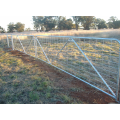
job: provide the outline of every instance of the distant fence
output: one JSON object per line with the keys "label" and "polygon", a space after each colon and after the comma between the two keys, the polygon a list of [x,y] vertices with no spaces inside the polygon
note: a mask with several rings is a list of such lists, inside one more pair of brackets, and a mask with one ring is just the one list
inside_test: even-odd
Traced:
{"label": "distant fence", "polygon": [[74,77],[84,82],[97,89],[114,98],[118,101],[120,101],[119,95],[120,91],[120,85],[119,87],[120,81],[120,42],[118,39],[108,38],[100,38],[84,37],[64,36],[52,36],[38,35],[34,36],[30,35],[8,35],[7,38],[7,43],[8,47],[12,47],[13,50],[17,50],[25,53],[41,60],[57,68]]}

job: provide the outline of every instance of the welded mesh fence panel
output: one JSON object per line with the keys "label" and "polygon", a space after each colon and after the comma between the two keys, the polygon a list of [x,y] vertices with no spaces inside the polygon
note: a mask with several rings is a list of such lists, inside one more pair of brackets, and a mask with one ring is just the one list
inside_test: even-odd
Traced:
{"label": "welded mesh fence panel", "polygon": [[[46,54],[52,65],[56,66],[78,77],[83,80],[99,88],[110,93],[110,92],[107,86],[106,86],[101,78],[93,68],[90,64],[89,62],[78,48],[74,42],[71,40],[73,39],[85,54],[90,61],[94,66],[106,82],[115,93],[116,91],[118,70],[119,54],[119,44],[117,41],[109,39],[100,39],[74,38],[71,39],[66,37],[58,37],[50,36],[52,37],[42,36],[37,36],[38,40],[41,44]],[[42,59],[43,61],[47,61],[45,57],[43,58],[39,58]]]}
{"label": "welded mesh fence panel", "polygon": [[13,36],[14,49],[24,52],[27,54],[31,55],[31,56],[35,57],[35,53],[34,40],[33,36]]}
{"label": "welded mesh fence panel", "polygon": [[21,51],[34,57],[36,57],[67,72],[75,76],[81,80],[82,80],[93,85],[101,90],[106,91],[106,92],[115,96],[116,95],[111,92],[112,90],[115,94],[118,89],[117,86],[117,81],[119,78],[118,68],[119,64],[119,41],[108,38],[100,38],[80,37],[75,37],[69,36],[71,37],[63,36],[35,36],[37,37],[31,36],[24,36],[20,35],[22,36],[13,36],[14,49]]}
{"label": "welded mesh fence panel", "polygon": [[1,47],[6,46],[7,46],[7,39],[6,35],[0,35],[0,43]]}
{"label": "welded mesh fence panel", "polygon": [[[104,39],[75,39],[75,40],[80,47],[91,62],[107,83],[114,92],[116,92],[117,80],[118,76],[118,72],[119,56],[119,44],[118,42],[114,40]],[[93,70],[89,67],[89,65],[84,62],[82,63],[87,65],[86,66],[85,71],[89,72],[89,76],[88,79],[89,79],[89,82],[94,82],[91,84],[95,84],[98,88],[99,85],[100,89],[102,89],[108,91],[106,88],[105,83],[104,85],[100,77],[96,76],[96,75],[95,71],[91,71]],[[89,77],[91,77],[92,74],[93,75],[91,80]]]}

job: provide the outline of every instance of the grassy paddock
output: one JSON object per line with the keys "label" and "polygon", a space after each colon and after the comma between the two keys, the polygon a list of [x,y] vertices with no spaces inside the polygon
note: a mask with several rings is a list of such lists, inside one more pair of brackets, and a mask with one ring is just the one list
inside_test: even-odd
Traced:
{"label": "grassy paddock", "polygon": [[[64,46],[68,39],[64,38],[46,37],[37,37],[40,42],[43,48],[51,63],[56,66],[63,69],[88,82],[102,89],[107,91],[108,90],[102,81],[98,76],[94,70],[89,63],[78,49],[73,42],[68,42],[62,51],[60,52],[61,49]],[[114,41],[96,40],[78,39],[74,39],[85,54],[96,68],[98,71],[114,91],[116,90],[117,76],[118,72],[119,50],[119,46],[118,42]],[[86,31],[82,30],[74,31],[68,31],[52,32],[28,33],[31,35],[52,35],[52,36],[56,35],[64,36],[69,35],[67,36],[96,37],[100,37],[115,38],[119,39],[120,30],[116,30],[94,30]],[[22,52],[25,50],[27,54],[31,54],[30,55],[35,57],[35,51],[34,42],[32,39],[32,37],[22,36],[19,37],[24,47],[24,50],[20,44],[19,40],[14,36],[13,38],[14,42],[14,48]],[[7,52],[4,57],[2,55],[0,60],[1,64],[1,69],[3,66],[3,69],[7,68],[6,64],[7,65],[13,65],[18,66],[20,65],[21,70],[17,72],[20,74],[24,74],[24,75],[28,74],[30,70],[28,66],[23,67],[23,62],[22,64],[19,60],[16,62],[12,59],[8,60],[3,58],[7,58]],[[37,91],[32,92],[28,91],[30,92],[26,93],[30,99],[30,104],[34,101],[39,101],[38,97],[41,94],[37,95]],[[47,62],[48,62],[41,48],[38,43],[36,43],[37,49],[37,57]],[[19,76],[15,74],[11,74],[10,80],[14,78],[12,85],[15,87],[19,86],[20,82],[20,80],[18,80]],[[40,91],[43,90],[44,85],[43,84],[49,84],[49,82],[47,83],[43,83],[42,82],[42,86],[37,86],[36,82],[31,85],[33,85],[31,89]],[[1,38],[0,36],[1,43],[4,43],[0,45],[6,44],[6,37],[5,35]],[[50,99],[51,94],[49,90],[47,94],[46,92],[46,97]],[[4,85],[6,81],[2,81],[6,79],[3,75],[1,80]],[[30,83],[25,82],[24,86],[30,87]],[[2,96],[9,96],[9,91]],[[36,79],[37,75],[34,77],[31,76],[31,79]],[[69,99],[63,95],[62,99]],[[20,33],[23,34],[29,34],[27,33]],[[18,67],[15,69],[19,69]],[[1,50],[2,52],[2,47]]]}
{"label": "grassy paddock", "polygon": [[82,103],[81,101],[76,99],[76,100],[70,97],[68,93],[64,92],[64,95],[59,89],[54,86],[54,82],[46,75],[46,71],[44,71],[37,66],[30,63],[25,63],[19,58],[13,55],[8,52],[4,51],[0,43],[0,104],[42,104],[57,103],[55,102],[60,101],[63,103]]}
{"label": "grassy paddock", "polygon": [[77,30],[79,31],[73,30],[66,30],[56,31],[42,32],[26,32],[16,33],[18,32],[14,33],[5,33],[0,35],[6,35],[13,34],[17,35],[15,34],[20,35],[51,35],[55,36],[53,35],[60,36],[73,36],[88,37],[98,37],[102,38],[100,37],[111,38],[115,38],[120,39],[120,29],[103,29],[99,30]]}
{"label": "grassy paddock", "polygon": [[[42,50],[42,49],[43,47],[44,51],[52,64],[67,71],[84,80],[104,90],[108,90],[104,83],[103,82],[92,67],[91,66],[84,56],[79,50],[73,42],[69,42],[66,44],[68,38],[45,37],[38,37],[38,41],[41,43],[42,47],[42,48],[40,47],[38,42],[36,42],[37,52],[37,57],[43,60],[44,61],[48,62]],[[74,38],[74,39],[78,45],[89,59],[94,66],[95,66],[98,71],[110,86],[115,92],[116,88],[117,78],[118,71],[119,51],[119,44],[117,41],[113,41],[109,40],[110,41],[102,40],[94,40]],[[28,37],[24,39],[22,39],[22,43],[27,54],[31,54],[30,55],[35,57],[35,51],[34,42],[32,39],[32,37]],[[18,40],[19,39],[15,39],[14,42],[15,49],[16,49],[23,52],[23,49]],[[67,44],[61,52],[60,51],[63,47],[64,45]]]}

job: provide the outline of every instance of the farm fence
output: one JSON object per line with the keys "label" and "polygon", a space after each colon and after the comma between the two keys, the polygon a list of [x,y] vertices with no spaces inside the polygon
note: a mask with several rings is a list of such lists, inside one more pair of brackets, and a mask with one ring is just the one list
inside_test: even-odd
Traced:
{"label": "farm fence", "polygon": [[74,77],[82,81],[99,90],[112,97],[118,101],[120,102],[120,85],[119,87],[120,81],[120,42],[118,39],[110,38],[100,38],[84,37],[64,36],[52,36],[38,35],[34,36],[30,35],[7,35],[7,43],[8,47],[12,47],[13,50],[17,50],[34,57],[39,59],[57,68]]}

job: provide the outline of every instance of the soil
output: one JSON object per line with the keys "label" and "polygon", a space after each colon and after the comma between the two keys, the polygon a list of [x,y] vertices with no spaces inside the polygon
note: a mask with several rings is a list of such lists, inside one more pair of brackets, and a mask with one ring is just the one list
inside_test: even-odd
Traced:
{"label": "soil", "polygon": [[[5,49],[15,56],[20,57],[24,63],[33,63],[31,64],[36,65],[36,63],[38,67],[44,71],[46,71],[46,74],[54,84],[55,87],[56,85],[56,88],[61,88],[63,91],[63,93],[67,91],[70,94],[68,95],[74,99],[79,99],[77,100],[84,102],[82,103],[95,104],[104,104],[113,103],[117,103],[114,99],[100,91],[96,90],[98,89],[93,88],[85,83],[65,73],[57,69],[52,66],[49,65],[44,62],[40,61],[39,59],[35,59],[35,58],[25,54],[16,50],[12,51],[11,49]],[[78,91],[74,91],[70,89],[73,88],[79,89]],[[62,102],[61,101],[57,101],[56,104],[62,104]]]}

